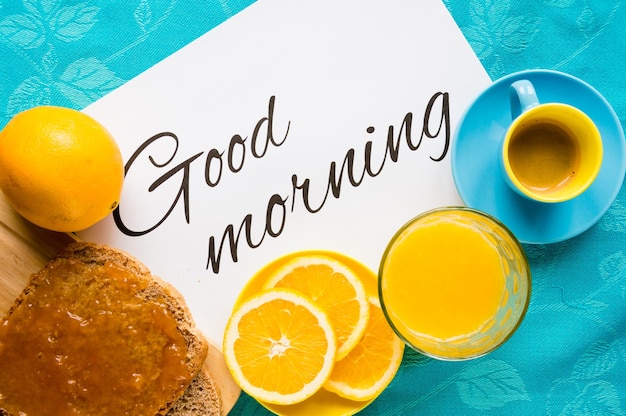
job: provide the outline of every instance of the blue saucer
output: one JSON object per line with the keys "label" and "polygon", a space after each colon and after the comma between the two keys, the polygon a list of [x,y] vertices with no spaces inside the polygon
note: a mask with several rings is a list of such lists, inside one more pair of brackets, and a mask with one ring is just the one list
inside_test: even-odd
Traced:
{"label": "blue saucer", "polygon": [[[489,213],[504,223],[522,243],[541,244],[562,241],[580,234],[595,224],[613,203],[622,185],[626,168],[626,154],[624,134],[618,118],[611,106],[597,91],[584,82],[572,76],[558,72],[543,70],[530,70],[512,74],[496,81],[476,99],[461,119],[453,139],[451,151],[452,172],[456,187],[462,199],[467,206]],[[520,196],[508,187],[504,181],[498,162],[498,151],[506,130],[512,121],[509,102],[509,85],[517,79],[527,79],[533,82],[540,102],[560,102],[572,105],[584,111],[596,124],[603,138],[603,163],[597,179],[584,193],[567,202],[552,204],[535,202]]]}

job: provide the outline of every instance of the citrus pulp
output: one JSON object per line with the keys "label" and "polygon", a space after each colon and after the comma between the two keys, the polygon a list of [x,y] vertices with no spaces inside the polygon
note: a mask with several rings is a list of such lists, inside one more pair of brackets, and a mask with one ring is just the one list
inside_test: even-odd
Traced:
{"label": "citrus pulp", "polygon": [[354,348],[364,334],[369,318],[369,307],[364,286],[357,274],[343,263],[329,256],[314,254],[303,254],[289,261],[276,271],[268,280],[265,285],[265,289],[280,287],[290,288],[299,291],[317,303],[327,314],[335,331],[338,343],[337,360],[342,359]]}
{"label": "citrus pulp", "polygon": [[286,405],[302,402],[320,389],[329,376],[334,364],[336,349],[336,341],[333,329],[325,312],[309,299],[295,291],[286,289],[274,289],[259,294],[247,300],[235,308],[227,323],[224,335],[223,347],[225,360],[230,372],[239,386],[251,396],[263,402]]}
{"label": "citrus pulp", "polygon": [[335,363],[333,371],[325,384],[324,388],[350,400],[363,401],[370,400],[378,396],[392,380],[397,372],[401,363],[404,350],[404,344],[397,336],[388,323],[382,311],[377,297],[370,297],[370,318],[364,336],[352,351],[343,359]]}

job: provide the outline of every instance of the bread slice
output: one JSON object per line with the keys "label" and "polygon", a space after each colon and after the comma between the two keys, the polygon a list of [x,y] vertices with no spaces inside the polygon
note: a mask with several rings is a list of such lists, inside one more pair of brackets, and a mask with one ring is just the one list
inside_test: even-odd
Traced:
{"label": "bread slice", "polygon": [[[71,407],[94,415],[94,409],[84,402],[102,400],[96,413],[102,414],[153,415],[219,414],[219,395],[208,373],[200,371],[208,352],[208,342],[196,327],[182,296],[171,285],[152,275],[145,265],[128,254],[104,245],[83,242],[71,244],[40,271],[35,273],[2,322],[0,330],[0,373],[4,382],[0,381],[0,415],[17,416],[14,392],[22,387],[28,390],[27,401],[42,404],[42,400],[51,400],[56,408],[48,408],[44,414],[72,414],[57,402],[65,382],[74,386],[90,386],[81,390],[67,388],[63,401],[72,401]],[[17,374],[19,360],[27,360],[23,376],[8,380],[6,374]],[[202,413],[184,413],[191,408],[197,408],[206,405]],[[32,387],[43,381],[52,384],[55,388]],[[43,345],[42,353],[34,349],[33,338]],[[107,380],[106,386],[93,386],[94,380]],[[46,337],[55,347],[51,349],[41,337]],[[134,374],[129,366],[136,366],[142,370]],[[73,371],[71,379],[65,379],[69,371]],[[140,403],[150,397],[148,406]],[[85,366],[77,373],[78,363]],[[33,390],[44,393],[39,398]],[[112,369],[121,370],[117,377]],[[69,324],[59,328],[59,322]],[[176,404],[184,393],[185,398]],[[64,349],[70,343],[72,348]]]}
{"label": "bread slice", "polygon": [[204,367],[198,374],[187,388],[183,396],[175,402],[167,414],[167,416],[221,416],[222,412],[222,405],[219,390],[214,380]]}

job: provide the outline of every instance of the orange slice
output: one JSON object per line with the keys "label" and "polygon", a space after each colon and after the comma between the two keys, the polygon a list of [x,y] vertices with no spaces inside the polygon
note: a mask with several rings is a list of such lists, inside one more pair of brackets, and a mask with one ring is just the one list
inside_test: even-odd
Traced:
{"label": "orange slice", "polygon": [[373,399],[385,389],[394,377],[401,363],[404,349],[404,344],[396,335],[387,322],[376,297],[369,298],[371,312],[369,322],[363,338],[347,357],[335,363],[335,366],[328,381],[324,384],[324,388],[350,400],[365,401]]}
{"label": "orange slice", "polygon": [[336,350],[336,341],[333,329],[325,312],[306,297],[292,290],[277,289],[264,292],[247,300],[235,309],[226,326],[223,345],[225,361],[234,379],[241,388],[251,396],[263,402],[286,405],[300,402],[315,394],[328,378],[334,365]]}
{"label": "orange slice", "polygon": [[325,311],[329,317],[337,338],[337,360],[342,359],[355,347],[364,334],[369,318],[369,309],[366,292],[362,282],[356,274],[342,262],[327,256],[315,254],[307,254],[295,258],[287,262],[272,275],[265,284],[264,289],[279,287],[291,288],[298,291],[309,297]]}

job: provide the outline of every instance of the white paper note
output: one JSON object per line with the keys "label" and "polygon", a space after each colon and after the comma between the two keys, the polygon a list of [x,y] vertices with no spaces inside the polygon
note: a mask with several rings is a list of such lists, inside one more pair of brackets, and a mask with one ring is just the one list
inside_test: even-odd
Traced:
{"label": "white paper note", "polygon": [[[85,240],[103,242],[131,253],[183,294],[201,330],[220,346],[223,330],[237,295],[254,272],[277,257],[299,250],[320,249],[336,251],[352,257],[376,271],[387,242],[401,225],[419,213],[438,206],[462,204],[451,177],[449,145],[457,122],[476,95],[491,83],[488,76],[441,1],[261,0],[84,110],[109,128],[120,145],[127,166],[126,180],[119,212],[78,235]],[[230,242],[227,231],[232,228],[234,239]]]}

